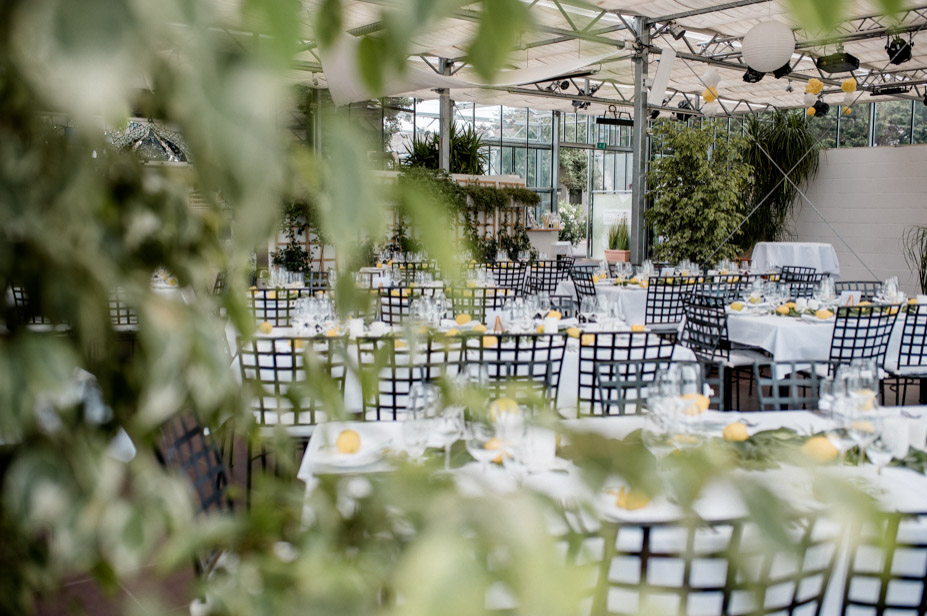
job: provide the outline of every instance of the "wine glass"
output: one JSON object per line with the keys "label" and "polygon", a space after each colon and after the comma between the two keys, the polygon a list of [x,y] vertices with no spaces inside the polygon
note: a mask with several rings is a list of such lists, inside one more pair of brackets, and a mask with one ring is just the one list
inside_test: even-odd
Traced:
{"label": "wine glass", "polygon": [[871,462],[877,467],[877,475],[880,477],[883,467],[890,463],[893,458],[895,446],[893,441],[891,432],[886,433],[884,426],[879,431],[875,439],[871,441],[866,451],[866,455]]}
{"label": "wine glass", "polygon": [[422,457],[427,447],[430,425],[424,408],[417,408],[411,407],[402,422],[401,429],[402,442],[406,451],[412,460],[419,461]]}
{"label": "wine glass", "polygon": [[866,456],[866,449],[878,436],[881,424],[880,419],[877,413],[860,409],[858,405],[852,402],[849,405],[849,411],[848,416],[849,422],[848,433],[850,437],[857,445],[859,449],[858,466],[862,466],[864,460]]}
{"label": "wine glass", "polygon": [[445,450],[445,471],[450,471],[450,453],[452,444],[462,436],[464,425],[463,407],[449,406],[442,409],[436,408],[434,414],[432,423],[434,433],[439,439],[443,445]]}
{"label": "wine glass", "polygon": [[645,423],[641,431],[642,441],[646,448],[656,457],[658,466],[663,459],[671,453],[675,448],[673,441],[668,433],[668,427],[664,417],[656,413],[651,413],[646,416]]}
{"label": "wine glass", "polygon": [[488,470],[488,466],[491,461],[502,454],[499,440],[496,436],[496,429],[489,421],[480,419],[472,419],[466,423],[465,438],[466,449],[475,460],[479,463],[481,470],[485,474]]}
{"label": "wine glass", "polygon": [[543,318],[550,311],[552,306],[551,301],[550,295],[545,291],[540,291],[537,295],[537,302],[538,310]]}
{"label": "wine glass", "polygon": [[596,307],[595,298],[591,297],[583,297],[580,306],[580,313],[584,322],[593,322],[597,319],[595,313]]}
{"label": "wine glass", "polygon": [[853,445],[854,441],[849,432],[849,427],[852,422],[850,411],[853,403],[845,396],[832,396],[828,408],[830,420],[830,425],[826,432],[826,437],[834,446],[839,451],[841,466],[845,461],[846,454]]}

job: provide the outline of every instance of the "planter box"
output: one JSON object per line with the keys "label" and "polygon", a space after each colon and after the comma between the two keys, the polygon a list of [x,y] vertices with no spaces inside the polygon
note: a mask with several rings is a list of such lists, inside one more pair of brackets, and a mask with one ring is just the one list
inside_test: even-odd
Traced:
{"label": "planter box", "polygon": [[615,250],[605,249],[604,252],[605,259],[609,262],[626,262],[630,261],[630,250]]}

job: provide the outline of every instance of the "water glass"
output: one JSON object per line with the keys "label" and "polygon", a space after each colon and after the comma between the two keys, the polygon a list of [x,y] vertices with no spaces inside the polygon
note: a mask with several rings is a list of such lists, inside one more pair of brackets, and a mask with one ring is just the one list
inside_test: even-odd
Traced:
{"label": "water glass", "polygon": [[472,419],[466,423],[465,438],[465,443],[467,451],[479,464],[483,473],[487,472],[489,463],[497,457],[503,455],[494,425],[488,421]]}
{"label": "water glass", "polygon": [[410,407],[402,422],[401,429],[402,442],[405,449],[411,459],[417,461],[421,459],[427,447],[430,430],[430,422],[424,408],[418,408]]}

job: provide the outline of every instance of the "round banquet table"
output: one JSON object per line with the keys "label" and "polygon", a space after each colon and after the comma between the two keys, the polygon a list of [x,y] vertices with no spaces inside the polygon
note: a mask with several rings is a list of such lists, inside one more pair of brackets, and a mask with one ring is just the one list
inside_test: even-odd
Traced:
{"label": "round banquet table", "polygon": [[839,277],[839,264],[835,250],[831,244],[807,242],[760,242],[755,245],[752,254],[752,265],[754,270],[763,272],[782,266],[793,266],[814,267],[817,272]]}

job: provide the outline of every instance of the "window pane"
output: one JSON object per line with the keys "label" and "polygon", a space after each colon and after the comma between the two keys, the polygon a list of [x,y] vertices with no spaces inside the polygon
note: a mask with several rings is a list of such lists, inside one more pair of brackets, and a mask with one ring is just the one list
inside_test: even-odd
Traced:
{"label": "window pane", "polygon": [[839,119],[839,147],[866,147],[868,144],[869,120],[869,103],[853,105],[851,115],[841,115]]}
{"label": "window pane", "polygon": [[414,127],[413,123],[414,119],[413,113],[406,111],[398,111],[390,109],[384,109],[384,137],[387,141],[387,152],[395,152],[402,157],[407,154],[407,149],[411,149],[412,138]]}
{"label": "window pane", "polygon": [[537,186],[537,154],[538,150],[532,149],[528,149],[526,185],[529,187]]}
{"label": "window pane", "polygon": [[513,147],[503,147],[501,154],[501,174],[510,174],[514,173],[513,160]]}
{"label": "window pane", "polygon": [[576,142],[576,114],[569,114],[563,114],[561,120],[563,128],[563,141],[570,142]]}
{"label": "window pane", "polygon": [[604,171],[603,167],[604,163],[603,157],[604,153],[603,151],[595,151],[593,159],[593,190],[604,190]]}
{"label": "window pane", "polygon": [[628,182],[626,176],[627,164],[626,159],[631,157],[626,153],[615,153],[616,160],[615,167],[615,190],[626,190]]}
{"label": "window pane", "polygon": [[914,129],[913,139],[915,143],[927,143],[927,106],[920,104],[915,104]]}
{"label": "window pane", "polygon": [[529,143],[538,143],[551,144],[551,135],[552,111],[535,110],[529,109],[528,114],[529,123],[528,138]]}
{"label": "window pane", "polygon": [[416,138],[421,139],[430,134],[438,134],[440,129],[439,126],[439,100],[418,100],[416,103]]}
{"label": "window pane", "polygon": [[540,187],[547,188],[551,187],[551,158],[552,154],[550,150],[538,150],[538,163],[537,186]]}
{"label": "window pane", "polygon": [[497,175],[501,174],[501,151],[499,147],[489,147],[489,175]]}
{"label": "window pane", "polygon": [[523,179],[527,179],[527,172],[526,168],[527,164],[527,148],[514,148],[514,173]]}
{"label": "window pane", "polygon": [[473,125],[473,115],[474,103],[470,102],[455,102],[454,109],[454,121],[459,127],[464,128]]}
{"label": "window pane", "polygon": [[808,119],[812,132],[821,145],[821,147],[828,148],[836,147],[836,134],[838,115],[841,111],[842,107],[838,105],[832,105],[828,113],[824,116],[815,116]]}
{"label": "window pane", "polygon": [[889,146],[910,143],[911,133],[911,120],[912,106],[911,101],[885,101],[876,103],[875,120],[875,145],[882,146]]}
{"label": "window pane", "polygon": [[502,112],[502,135],[504,140],[514,139],[524,142],[526,138],[526,133],[527,109],[523,108],[515,108],[503,107]]}
{"label": "window pane", "polygon": [[476,119],[476,128],[482,135],[484,142],[491,142],[498,145],[501,141],[501,107],[498,105],[477,105],[475,109]]}
{"label": "window pane", "polygon": [[577,119],[576,128],[576,143],[587,143],[587,117],[583,115],[579,114],[575,114]]}

